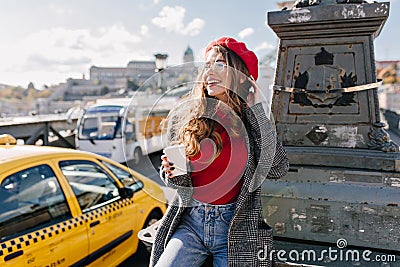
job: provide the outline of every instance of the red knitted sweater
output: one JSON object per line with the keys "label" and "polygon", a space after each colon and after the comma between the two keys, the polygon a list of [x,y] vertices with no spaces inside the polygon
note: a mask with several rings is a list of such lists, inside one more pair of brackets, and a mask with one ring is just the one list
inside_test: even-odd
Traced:
{"label": "red knitted sweater", "polygon": [[[219,124],[215,130],[220,134],[222,141],[222,152],[212,161],[211,161],[216,150],[216,146],[213,140],[207,139],[200,142],[200,152],[195,156],[190,158],[192,170],[191,175],[192,183],[194,187],[193,198],[205,203],[209,203],[215,205],[221,205],[235,202],[237,198],[243,183],[241,178],[247,161],[248,155],[244,137],[242,136],[237,137],[229,136],[228,132]],[[218,114],[223,122],[227,119],[224,115]]]}

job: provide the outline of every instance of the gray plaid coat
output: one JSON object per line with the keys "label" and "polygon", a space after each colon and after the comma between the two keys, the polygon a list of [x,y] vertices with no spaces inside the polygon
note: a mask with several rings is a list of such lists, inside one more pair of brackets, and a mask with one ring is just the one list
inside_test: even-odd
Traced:
{"label": "gray plaid coat", "polygon": [[[276,179],[284,176],[287,172],[289,165],[286,153],[281,144],[270,121],[266,116],[260,103],[250,108],[243,108],[242,112],[247,133],[246,141],[249,148],[248,160],[242,177],[243,185],[238,197],[236,209],[230,225],[228,236],[228,254],[229,266],[274,266],[274,261],[266,257],[273,248],[272,228],[262,220],[261,214],[262,210],[260,198],[262,180],[266,178]],[[169,179],[163,178],[167,186],[177,189],[177,193],[172,201],[158,228],[152,250],[150,266],[154,266],[159,259],[172,235],[179,224],[181,216],[190,202],[193,190],[189,173]],[[275,154],[263,153],[270,146],[276,144]]]}

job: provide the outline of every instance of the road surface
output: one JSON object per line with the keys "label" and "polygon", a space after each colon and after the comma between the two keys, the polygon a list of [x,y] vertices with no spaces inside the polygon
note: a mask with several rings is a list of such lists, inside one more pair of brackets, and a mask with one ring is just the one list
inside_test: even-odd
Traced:
{"label": "road surface", "polygon": [[[162,186],[164,190],[165,189],[167,200],[170,196],[169,191],[164,186],[164,185],[160,179],[158,173],[158,169],[161,163],[161,152],[157,152],[150,155],[149,157],[145,156],[143,161],[138,165],[140,166],[134,167],[128,162],[128,166],[145,175]],[[144,267],[149,265],[149,254],[145,250],[141,250],[129,258],[117,267]]]}

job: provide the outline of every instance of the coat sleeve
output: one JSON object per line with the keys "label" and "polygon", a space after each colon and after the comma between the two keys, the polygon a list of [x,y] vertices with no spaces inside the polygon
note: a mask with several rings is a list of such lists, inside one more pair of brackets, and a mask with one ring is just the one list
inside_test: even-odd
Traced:
{"label": "coat sleeve", "polygon": [[181,206],[185,206],[185,207],[190,205],[191,198],[193,193],[193,189],[191,180],[190,173],[185,174],[176,176],[172,178],[166,178],[162,173],[160,169],[160,176],[163,181],[166,185],[166,186],[176,190],[177,193],[179,197],[179,202]]}
{"label": "coat sleeve", "polygon": [[288,171],[289,167],[289,163],[286,152],[283,147],[278,137],[277,136],[276,145],[276,149],[273,163],[272,164],[270,171],[267,178],[272,179],[278,179],[286,175]]}
{"label": "coat sleeve", "polygon": [[266,178],[276,179],[286,175],[289,168],[289,162],[285,151],[278,137],[273,124],[270,119],[266,115],[261,102],[251,107],[247,107],[243,110],[245,117],[245,123],[248,133],[254,141],[254,155],[256,167],[256,176],[260,176],[265,179]]}
{"label": "coat sleeve", "polygon": [[160,167],[160,172],[159,172],[161,180],[165,183],[165,185],[171,188],[176,189],[182,187],[191,187],[191,178],[189,173],[176,176],[172,178],[169,178],[165,177],[164,173]]}

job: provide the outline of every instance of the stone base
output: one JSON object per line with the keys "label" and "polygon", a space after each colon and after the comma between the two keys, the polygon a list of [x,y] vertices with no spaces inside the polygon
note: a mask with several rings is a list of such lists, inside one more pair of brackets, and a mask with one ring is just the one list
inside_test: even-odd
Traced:
{"label": "stone base", "polygon": [[400,172],[400,152],[388,152],[386,153],[381,151],[364,149],[344,148],[314,147],[299,147],[285,146],[288,156],[290,165],[318,166],[327,167],[351,168],[356,169],[364,169],[377,171]]}

